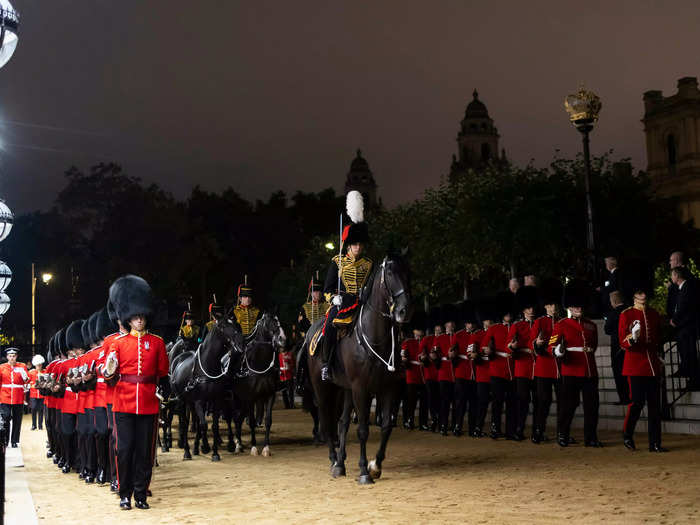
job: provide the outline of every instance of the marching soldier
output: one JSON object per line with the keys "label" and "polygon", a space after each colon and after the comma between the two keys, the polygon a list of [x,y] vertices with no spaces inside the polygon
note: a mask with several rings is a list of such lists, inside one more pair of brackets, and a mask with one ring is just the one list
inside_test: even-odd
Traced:
{"label": "marching soldier", "polygon": [[537,400],[533,420],[533,429],[532,442],[538,444],[546,439],[545,431],[546,423],[552,403],[552,390],[556,392],[557,402],[557,414],[561,407],[560,375],[556,360],[547,350],[547,346],[552,334],[555,325],[561,318],[559,307],[561,296],[561,289],[557,282],[557,286],[544,287],[542,293],[546,314],[535,320],[531,332],[532,348],[536,354],[535,369],[536,396]]}
{"label": "marching soldier", "polygon": [[453,419],[454,425],[453,432],[457,437],[462,434],[464,416],[468,409],[468,434],[472,435],[475,429],[477,412],[476,393],[476,385],[472,361],[469,357],[469,348],[472,343],[477,324],[473,305],[470,301],[462,304],[464,319],[464,328],[456,333],[458,347],[455,359],[455,415]]}
{"label": "marching soldier", "polygon": [[584,412],[584,442],[586,447],[603,447],[597,436],[599,402],[598,377],[595,355],[597,348],[597,326],[583,315],[583,309],[590,299],[589,287],[583,282],[574,280],[565,287],[564,306],[570,310],[572,317],[563,319],[556,324],[549,342],[549,351],[561,361],[562,392],[558,442],[561,447],[569,446],[570,429],[576,409],[582,395]]}
{"label": "marching soldier", "polygon": [[663,369],[663,362],[659,354],[661,347],[661,316],[656,310],[646,305],[647,295],[645,289],[638,289],[634,294],[634,306],[623,311],[619,321],[619,339],[621,348],[625,350],[623,369],[623,375],[628,376],[631,402],[628,406],[623,428],[623,443],[628,449],[635,450],[634,431],[644,405],[648,406],[648,435],[650,452],[668,452],[661,445],[661,420],[660,379]]}
{"label": "marching soldier", "polygon": [[420,344],[424,334],[424,316],[419,313],[415,313],[411,322],[413,335],[402,342],[401,351],[402,362],[406,372],[406,394],[403,404],[403,427],[413,431],[415,425],[414,420],[416,405],[420,402],[418,424],[420,430],[426,430],[428,426],[428,416],[427,397],[423,375],[423,366],[420,360],[421,349]]}
{"label": "marching soldier", "polygon": [[234,315],[241,328],[242,336],[248,336],[253,330],[260,316],[260,310],[253,305],[253,288],[247,284],[247,275],[243,283],[238,288],[238,303],[234,310]]}
{"label": "marching soldier", "polygon": [[60,363],[60,377],[64,386],[63,395],[63,401],[61,407],[61,428],[65,458],[65,462],[61,472],[67,474],[73,469],[80,473],[79,458],[76,435],[77,419],[79,411],[79,397],[78,386],[81,381],[78,371],[79,364],[78,359],[82,352],[83,341],[81,332],[82,320],[74,321],[65,329],[65,343],[67,359]]}
{"label": "marching soldier", "polygon": [[488,435],[483,431],[487,412],[491,397],[489,362],[491,350],[486,344],[484,338],[491,325],[495,323],[498,317],[495,313],[495,308],[492,299],[487,298],[481,301],[478,307],[477,317],[481,320],[482,328],[472,334],[469,345],[469,356],[473,366],[476,385],[476,392],[477,412],[474,430],[471,437],[479,438]]}
{"label": "marching soldier", "polygon": [[310,326],[320,319],[324,318],[331,305],[323,299],[321,293],[322,287],[317,274],[316,279],[312,279],[309,285],[310,292],[306,302],[302,306],[298,318],[298,326],[303,338],[310,327]]}
{"label": "marching soldier", "polygon": [[182,324],[179,331],[178,337],[179,337],[188,341],[197,341],[199,336],[199,326],[194,324],[194,318],[191,312],[188,310],[183,313],[183,319]]}
{"label": "marching soldier", "polygon": [[443,334],[443,329],[439,317],[439,313],[437,309],[433,309],[430,313],[429,317],[430,327],[432,330],[432,334],[427,335],[422,339],[420,344],[421,356],[420,360],[423,364],[423,371],[431,420],[430,425],[430,430],[435,433],[438,429],[440,408],[440,393],[438,377],[438,369],[435,363],[438,359],[438,355],[436,351],[436,340]]}
{"label": "marching soldier", "polygon": [[363,254],[365,245],[370,241],[367,226],[364,222],[364,206],[361,193],[352,190],[346,197],[346,210],[352,222],[344,228],[341,238],[341,255],[334,256],[328,270],[324,287],[324,294],[331,305],[328,311],[323,329],[321,348],[321,375],[323,381],[330,380],[330,359],[337,340],[337,329],[347,327],[353,320],[358,310],[359,295],[371,272],[373,265],[372,261]]}
{"label": "marching soldier", "polygon": [[502,294],[497,299],[501,322],[491,325],[482,340],[481,344],[491,349],[489,356],[489,370],[491,381],[492,402],[491,404],[492,418],[490,438],[495,439],[505,436],[501,431],[501,420],[504,404],[506,411],[506,430],[505,435],[506,439],[517,440],[516,431],[516,398],[514,384],[514,367],[512,355],[512,351],[508,346],[508,335],[512,319],[511,309],[512,305],[512,298]]}
{"label": "marching soldier", "polygon": [[[24,385],[28,383],[29,377],[25,364],[17,361],[18,348],[8,348],[5,352],[8,361],[0,366],[0,413],[5,421],[5,447],[10,441],[12,448],[17,448],[19,443],[24,403]],[[11,424],[11,439],[10,436],[10,422]]]}
{"label": "marching soldier", "polygon": [[30,389],[30,399],[32,419],[32,426],[30,430],[43,429],[44,407],[44,397],[39,391],[36,384],[42,372],[45,361],[44,356],[37,354],[32,359],[33,368],[28,372]]}
{"label": "marching soldier", "polygon": [[[517,414],[516,437],[519,442],[525,439],[524,432],[531,402],[533,404],[533,416],[537,407],[534,376],[535,370],[535,355],[531,343],[531,333],[535,318],[535,309],[538,303],[537,289],[532,286],[525,286],[518,289],[516,293],[516,302],[518,309],[523,315],[523,319],[511,325],[508,336],[508,345],[513,355],[515,363],[515,387],[517,399]],[[533,424],[533,436],[535,435]]]}
{"label": "marching soldier", "polygon": [[148,317],[152,315],[152,300],[150,286],[140,277],[128,275],[116,280],[110,288],[110,299],[122,324],[130,326],[130,332],[113,340],[105,364],[105,379],[116,381],[113,410],[116,424],[117,470],[119,481],[120,508],[128,511],[131,507],[131,497],[133,493],[136,508],[148,510],[147,495],[148,487],[151,477],[159,403],[156,393],[158,385],[167,393],[168,359],[163,341],[160,337],[149,333],[146,329]]}
{"label": "marching soldier", "polygon": [[294,387],[295,365],[295,359],[290,347],[285,347],[278,355],[280,369],[279,374],[281,385],[283,403],[286,409],[294,409]]}

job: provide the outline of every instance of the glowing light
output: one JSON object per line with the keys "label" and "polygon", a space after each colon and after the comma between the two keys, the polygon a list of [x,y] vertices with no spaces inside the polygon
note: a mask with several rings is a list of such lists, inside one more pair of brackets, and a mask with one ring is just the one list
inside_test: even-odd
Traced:
{"label": "glowing light", "polygon": [[53,277],[54,276],[50,273],[43,273],[41,277],[44,284],[49,284],[49,283]]}
{"label": "glowing light", "polygon": [[334,243],[330,242],[329,242],[325,244],[325,248],[328,250],[334,250],[335,248]]}

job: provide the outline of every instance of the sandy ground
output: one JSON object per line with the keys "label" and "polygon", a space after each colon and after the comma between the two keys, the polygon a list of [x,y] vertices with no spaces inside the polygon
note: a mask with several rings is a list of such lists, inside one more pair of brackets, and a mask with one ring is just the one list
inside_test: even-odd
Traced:
{"label": "sandy ground", "polygon": [[[105,487],[84,484],[75,474],[63,475],[45,456],[45,433],[29,430],[30,423],[25,419],[21,438],[27,478],[40,522],[75,523],[115,523],[168,524],[236,523],[242,520],[259,523],[458,523],[559,523],[563,521],[582,523],[700,523],[700,437],[667,435],[664,444],[673,451],[667,454],[648,454],[646,436],[637,434],[638,452],[626,451],[616,433],[601,434],[608,445],[599,451],[578,446],[561,449],[552,442],[540,445],[482,439],[443,437],[436,434],[396,429],[390,442],[382,478],[371,486],[356,485],[358,449],[354,426],[352,426],[347,479],[331,480],[326,448],[312,445],[310,417],[299,410],[275,410],[273,417],[272,456],[267,457],[233,454],[224,451],[219,464],[202,455],[185,462],[179,448],[158,456],[160,465],[154,472],[150,510],[119,511],[117,498]],[[375,452],[379,431],[372,426],[369,450]]]}

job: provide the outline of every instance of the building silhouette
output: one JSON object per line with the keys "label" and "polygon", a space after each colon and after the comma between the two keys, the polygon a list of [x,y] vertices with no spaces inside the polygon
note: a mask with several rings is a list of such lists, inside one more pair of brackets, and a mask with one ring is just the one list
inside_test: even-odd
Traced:
{"label": "building silhouette", "polygon": [[647,153],[647,171],[652,181],[654,190],[658,196],[677,198],[679,203],[679,214],[682,221],[693,220],[696,227],[700,226],[700,93],[696,77],[685,77],[678,80],[677,93],[666,98],[660,90],[646,91],[643,96],[645,111],[643,119]]}
{"label": "building silhouette", "polygon": [[352,161],[349,172],[347,173],[345,185],[345,194],[353,190],[359,191],[363,195],[366,208],[373,208],[378,205],[377,194],[377,185],[372,172],[367,161],[362,155],[361,149],[357,149],[356,156]]}

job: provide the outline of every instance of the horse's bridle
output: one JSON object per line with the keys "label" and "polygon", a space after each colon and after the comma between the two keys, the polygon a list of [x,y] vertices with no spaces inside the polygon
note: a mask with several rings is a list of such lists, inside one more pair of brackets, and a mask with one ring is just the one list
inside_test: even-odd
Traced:
{"label": "horse's bridle", "polygon": [[385,257],[380,266],[381,270],[380,279],[380,286],[384,288],[388,297],[386,300],[386,304],[388,308],[388,312],[386,313],[380,310],[378,311],[370,306],[372,305],[367,300],[368,307],[376,311],[385,318],[391,318],[393,314],[393,310],[395,302],[401,295],[405,294],[405,289],[402,287],[401,289],[394,293],[389,286],[386,276],[387,257]]}
{"label": "horse's bridle", "polygon": [[[243,352],[243,362],[249,371],[257,375],[261,375],[266,373],[275,366],[277,359],[277,348],[281,346],[279,343],[281,328],[279,321],[275,316],[274,318],[277,324],[277,333],[272,337],[272,341],[266,341],[254,340],[252,336],[256,335],[259,325],[262,323],[262,319],[257,322],[255,327],[249,338],[246,338],[246,347]],[[257,370],[251,367],[247,357],[249,343],[254,341],[256,344],[271,345],[273,350],[271,361],[265,370]]]}
{"label": "horse's bridle", "polygon": [[196,354],[197,362],[201,371],[207,379],[212,380],[219,379],[227,374],[230,366],[232,353],[236,346],[234,339],[226,334],[222,327],[219,326],[219,320],[217,320],[214,325],[213,332],[218,332],[223,337],[225,344],[225,348],[228,347],[229,363],[226,367],[222,367],[222,372],[218,375],[211,375],[205,370],[201,362],[201,352],[200,352],[203,342],[197,347]]}

